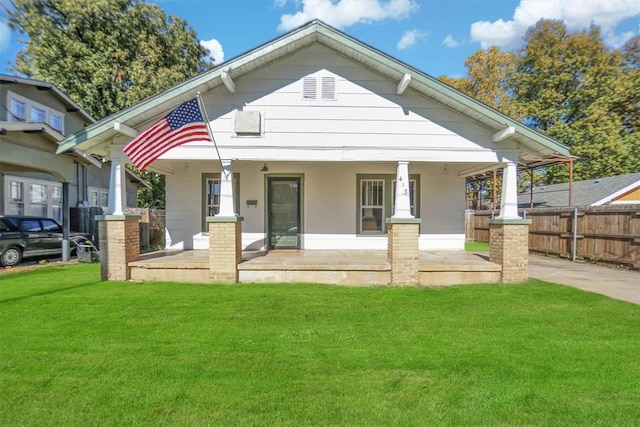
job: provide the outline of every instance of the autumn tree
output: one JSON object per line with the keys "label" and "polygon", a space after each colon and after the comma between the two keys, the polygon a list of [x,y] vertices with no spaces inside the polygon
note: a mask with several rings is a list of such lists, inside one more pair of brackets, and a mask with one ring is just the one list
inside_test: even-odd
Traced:
{"label": "autumn tree", "polygon": [[[156,5],[137,0],[13,0],[13,7],[8,11],[10,27],[25,36],[23,49],[17,54],[13,70],[19,74],[53,83],[94,117],[100,119],[158,93],[210,67],[207,49],[200,44],[195,32],[180,17],[168,15]],[[142,177],[161,187],[152,191],[155,197],[163,193],[163,180],[157,180],[146,172]],[[149,204],[165,206],[163,200],[151,200]]]}
{"label": "autumn tree", "polygon": [[[585,31],[569,34],[565,25],[560,21],[541,20],[527,31],[524,48],[519,52],[516,61],[516,68],[508,84],[515,100],[525,114],[525,123],[569,146],[577,158],[574,179],[586,179],[638,171],[639,163],[637,136],[637,129],[627,129],[625,123],[633,118],[625,119],[626,109],[625,103],[628,102],[629,74],[624,72],[623,54],[605,47],[599,28],[594,26]],[[568,181],[566,167],[550,167],[547,171],[548,182]]]}
{"label": "autumn tree", "polygon": [[513,118],[518,119],[522,117],[517,105],[512,99],[507,87],[510,76],[515,70],[515,59],[513,54],[508,52],[502,52],[496,47],[492,47],[486,50],[480,50],[469,56],[465,62],[467,73],[466,77],[460,78],[453,78],[440,75],[439,80],[471,96],[477,100]]}
{"label": "autumn tree", "polygon": [[208,67],[207,50],[201,46],[194,31],[181,18],[167,15],[156,5],[136,0],[13,0],[14,8],[9,11],[9,25],[26,36],[24,46],[15,59],[14,71],[29,77],[52,82],[93,116],[99,119],[136,103],[194,75]]}

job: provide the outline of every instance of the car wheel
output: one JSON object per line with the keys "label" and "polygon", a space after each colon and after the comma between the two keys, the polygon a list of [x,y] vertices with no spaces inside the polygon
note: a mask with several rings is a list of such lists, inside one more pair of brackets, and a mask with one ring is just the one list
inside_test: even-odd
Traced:
{"label": "car wheel", "polygon": [[9,247],[0,257],[0,263],[5,266],[12,266],[16,265],[20,263],[22,259],[22,252],[20,248],[14,247]]}

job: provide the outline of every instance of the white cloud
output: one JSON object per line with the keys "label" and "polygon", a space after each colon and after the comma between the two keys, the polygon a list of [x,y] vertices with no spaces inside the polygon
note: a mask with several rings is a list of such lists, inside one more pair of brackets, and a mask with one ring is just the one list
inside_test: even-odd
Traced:
{"label": "white cloud", "polygon": [[11,32],[9,28],[7,23],[4,21],[0,20],[0,52],[3,52],[9,47],[11,39]]}
{"label": "white cloud", "polygon": [[[412,13],[418,10],[419,6],[416,0],[390,0],[386,1],[380,0],[300,0],[303,9],[295,13],[282,15],[277,30],[288,31],[298,27],[314,19],[319,19],[330,25],[340,28],[348,27],[357,23],[363,23],[379,21],[386,19],[402,19],[407,17]],[[281,0],[276,0],[276,4],[283,4]]]}
{"label": "white cloud", "polygon": [[399,50],[403,50],[409,47],[414,45],[421,39],[426,38],[427,34],[416,29],[412,30],[406,31],[403,35],[399,42],[398,41],[397,47]]}
{"label": "white cloud", "polygon": [[446,36],[442,43],[445,46],[449,48],[455,48],[459,46],[460,44],[460,42],[456,41],[453,37],[453,36],[449,34],[449,35]]}
{"label": "white cloud", "polygon": [[541,19],[552,19],[561,20],[566,24],[568,29],[574,31],[589,27],[591,23],[599,25],[606,40],[615,40],[621,37],[615,34],[615,27],[623,20],[640,15],[640,0],[617,0],[613,1],[591,0],[576,1],[572,0],[521,0],[514,12],[512,19],[506,21],[499,19],[493,22],[483,21],[474,22],[471,26],[471,40],[480,43],[483,50],[494,45],[507,50],[518,48],[522,45],[524,35],[527,29]]}
{"label": "white cloud", "polygon": [[200,40],[200,44],[205,47],[210,51],[209,55],[213,61],[213,63],[217,65],[224,62],[224,51],[222,46],[219,41],[215,39],[209,40]]}

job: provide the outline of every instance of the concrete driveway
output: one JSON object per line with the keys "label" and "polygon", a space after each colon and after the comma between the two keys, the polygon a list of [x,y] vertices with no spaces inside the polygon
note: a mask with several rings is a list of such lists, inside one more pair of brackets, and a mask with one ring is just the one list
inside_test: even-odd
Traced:
{"label": "concrete driveway", "polygon": [[557,283],[600,294],[624,301],[640,304],[640,272],[623,270],[562,259],[530,254],[529,259],[529,277],[537,279]]}

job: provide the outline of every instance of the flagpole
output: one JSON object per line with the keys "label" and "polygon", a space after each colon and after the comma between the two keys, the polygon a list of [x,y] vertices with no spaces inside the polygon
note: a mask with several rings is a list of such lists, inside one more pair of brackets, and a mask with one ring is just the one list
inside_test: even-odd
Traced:
{"label": "flagpole", "polygon": [[201,98],[199,90],[196,95],[198,105],[202,114],[204,115],[205,123],[209,136],[214,145],[221,167],[221,172],[224,173],[225,177],[228,177],[228,174],[225,169],[220,155],[219,150],[212,131],[210,127],[210,122]]}

